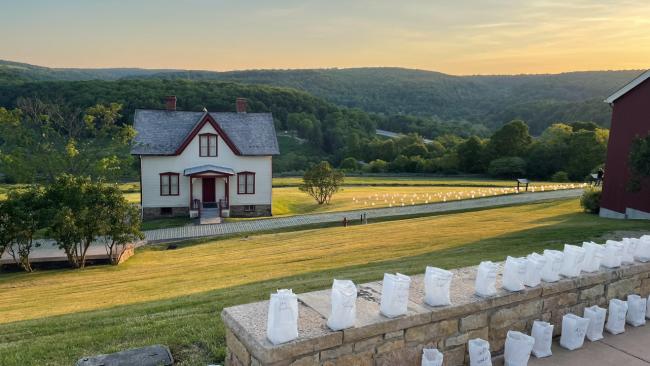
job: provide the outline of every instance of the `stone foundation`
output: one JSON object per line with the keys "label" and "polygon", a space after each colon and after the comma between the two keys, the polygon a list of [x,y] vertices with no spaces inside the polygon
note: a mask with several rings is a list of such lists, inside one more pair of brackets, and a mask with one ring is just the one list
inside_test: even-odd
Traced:
{"label": "stone foundation", "polygon": [[498,295],[490,298],[481,298],[473,294],[476,266],[455,270],[451,290],[452,306],[430,307],[424,304],[423,274],[412,276],[408,315],[390,319],[379,314],[382,282],[374,282],[358,285],[357,326],[341,331],[332,331],[325,325],[330,309],[330,289],[299,295],[299,338],[286,344],[274,346],[266,339],[267,301],[231,307],[223,310],[222,315],[226,329],[227,353],[226,365],[236,366],[263,365],[275,366],[396,365],[420,365],[423,347],[436,347],[444,353],[445,365],[462,365],[468,363],[467,340],[479,337],[489,341],[493,355],[502,353],[507,330],[517,330],[529,333],[534,320],[543,320],[554,324],[554,335],[560,334],[562,316],[570,312],[582,316],[585,307],[595,305],[606,307],[610,298],[625,299],[627,295],[635,293],[646,297],[650,292],[650,263],[638,263],[611,270],[602,268],[601,271],[571,279],[566,278],[554,283],[543,283],[539,286],[514,293],[501,289],[501,275],[497,280]]}
{"label": "stone foundation", "polygon": [[261,204],[263,205],[257,204],[259,205],[252,205],[255,209],[251,211],[245,211],[246,205],[230,205],[230,217],[261,217],[272,216],[272,209],[270,204]]}
{"label": "stone foundation", "polygon": [[162,207],[143,207],[142,210],[143,218],[144,220],[151,219],[165,218],[174,217],[189,217],[189,207],[171,207],[171,214],[162,214],[161,211]]}

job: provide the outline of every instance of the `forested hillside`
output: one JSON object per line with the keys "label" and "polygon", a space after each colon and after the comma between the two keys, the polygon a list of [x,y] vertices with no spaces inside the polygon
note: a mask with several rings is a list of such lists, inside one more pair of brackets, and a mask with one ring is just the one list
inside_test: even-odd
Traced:
{"label": "forested hillside", "polygon": [[[51,170],[71,171],[78,167],[77,147],[94,145],[93,130],[76,138],[69,136],[68,123],[80,120],[78,116],[99,116],[120,126],[130,126],[135,108],[162,108],[162,96],[176,94],[180,110],[234,111],[236,97],[248,98],[250,112],[273,112],[282,154],[274,159],[274,172],[295,172],[323,159],[349,171],[437,173],[477,173],[503,177],[526,176],[544,178],[581,180],[604,161],[608,131],[599,127],[608,125],[610,109],[602,100],[611,90],[634,76],[635,72],[604,72],[525,76],[476,76],[460,77],[415,70],[376,68],[337,70],[251,71],[221,73],[115,69],[94,70],[41,68],[30,65],[0,62],[0,125],[4,130],[0,144],[0,173],[16,181],[40,180],[38,164],[55,150],[65,164],[55,165]],[[104,157],[97,171],[105,171],[120,166],[115,175],[134,176],[135,166],[128,170],[128,144],[113,147],[119,154]],[[375,128],[413,134],[392,140],[375,136]],[[26,166],[29,159],[35,164],[29,177],[16,176],[13,167],[18,163]],[[34,148],[25,146],[27,137],[44,152],[42,159],[34,154]],[[54,141],[40,141],[36,137],[51,133],[53,128],[57,137]],[[22,114],[25,108],[32,113]]]}
{"label": "forested hillside", "polygon": [[[171,70],[121,69],[52,69],[24,64],[0,61],[0,83],[14,83],[18,81],[61,80],[113,80],[127,78],[179,79],[196,80],[215,80],[289,87],[305,91],[337,105],[355,108],[386,115],[410,115],[424,117],[437,123],[447,122],[454,124],[466,122],[463,129],[469,124],[485,126],[492,130],[515,118],[526,120],[534,136],[555,122],[593,121],[602,126],[609,126],[610,109],[602,100],[619,87],[636,76],[641,71],[602,71],[539,75],[453,76],[431,71],[391,68],[322,69],[310,70],[255,70],[226,72]],[[412,129],[408,126],[395,123],[381,126],[401,132],[418,132],[427,136],[426,128]],[[433,133],[426,137],[436,137]]]}

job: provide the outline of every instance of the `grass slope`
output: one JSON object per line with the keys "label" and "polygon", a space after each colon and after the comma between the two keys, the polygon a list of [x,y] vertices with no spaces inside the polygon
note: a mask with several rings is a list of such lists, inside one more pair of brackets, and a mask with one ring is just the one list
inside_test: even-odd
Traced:
{"label": "grass slope", "polygon": [[224,360],[224,333],[219,314],[223,307],[266,298],[274,288],[288,287],[300,292],[330,286],[332,278],[349,278],[359,282],[379,279],[384,271],[398,271],[409,274],[422,272],[427,264],[448,268],[477,264],[481,260],[501,260],[507,255],[521,255],[546,248],[560,248],[564,242],[576,243],[619,230],[650,230],[649,222],[609,220],[582,213],[576,199],[379,223],[345,228],[341,227],[251,236],[247,238],[232,238],[185,246],[173,251],[166,251],[149,248],[141,251],[123,266],[88,268],[82,271],[66,270],[0,275],[0,365],[69,365],[82,355],[115,351],[126,348],[156,343],[168,343],[180,365],[195,365]]}

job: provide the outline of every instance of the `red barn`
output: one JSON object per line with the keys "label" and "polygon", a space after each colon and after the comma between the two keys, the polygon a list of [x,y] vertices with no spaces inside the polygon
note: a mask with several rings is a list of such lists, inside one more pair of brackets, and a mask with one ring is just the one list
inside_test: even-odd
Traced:
{"label": "red barn", "polygon": [[650,179],[644,179],[641,190],[637,192],[631,192],[626,188],[631,175],[628,165],[630,148],[633,140],[637,137],[646,137],[650,132],[650,69],[630,82],[605,100],[613,108],[611,126],[606,163],[600,214],[602,217],[640,219],[650,219]]}

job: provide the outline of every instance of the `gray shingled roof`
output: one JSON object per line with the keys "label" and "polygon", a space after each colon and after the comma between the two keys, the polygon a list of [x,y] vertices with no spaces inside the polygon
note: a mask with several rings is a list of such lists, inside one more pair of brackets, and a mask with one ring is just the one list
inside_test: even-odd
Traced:
{"label": "gray shingled roof", "polygon": [[[205,112],[171,111],[163,110],[148,110],[136,109],[134,119],[134,127],[137,132],[131,151],[132,155],[173,155],[178,148],[193,129],[202,119]],[[210,112],[210,114],[233,143],[238,148],[242,155],[279,155],[279,149],[272,116],[270,113],[250,113]]]}

